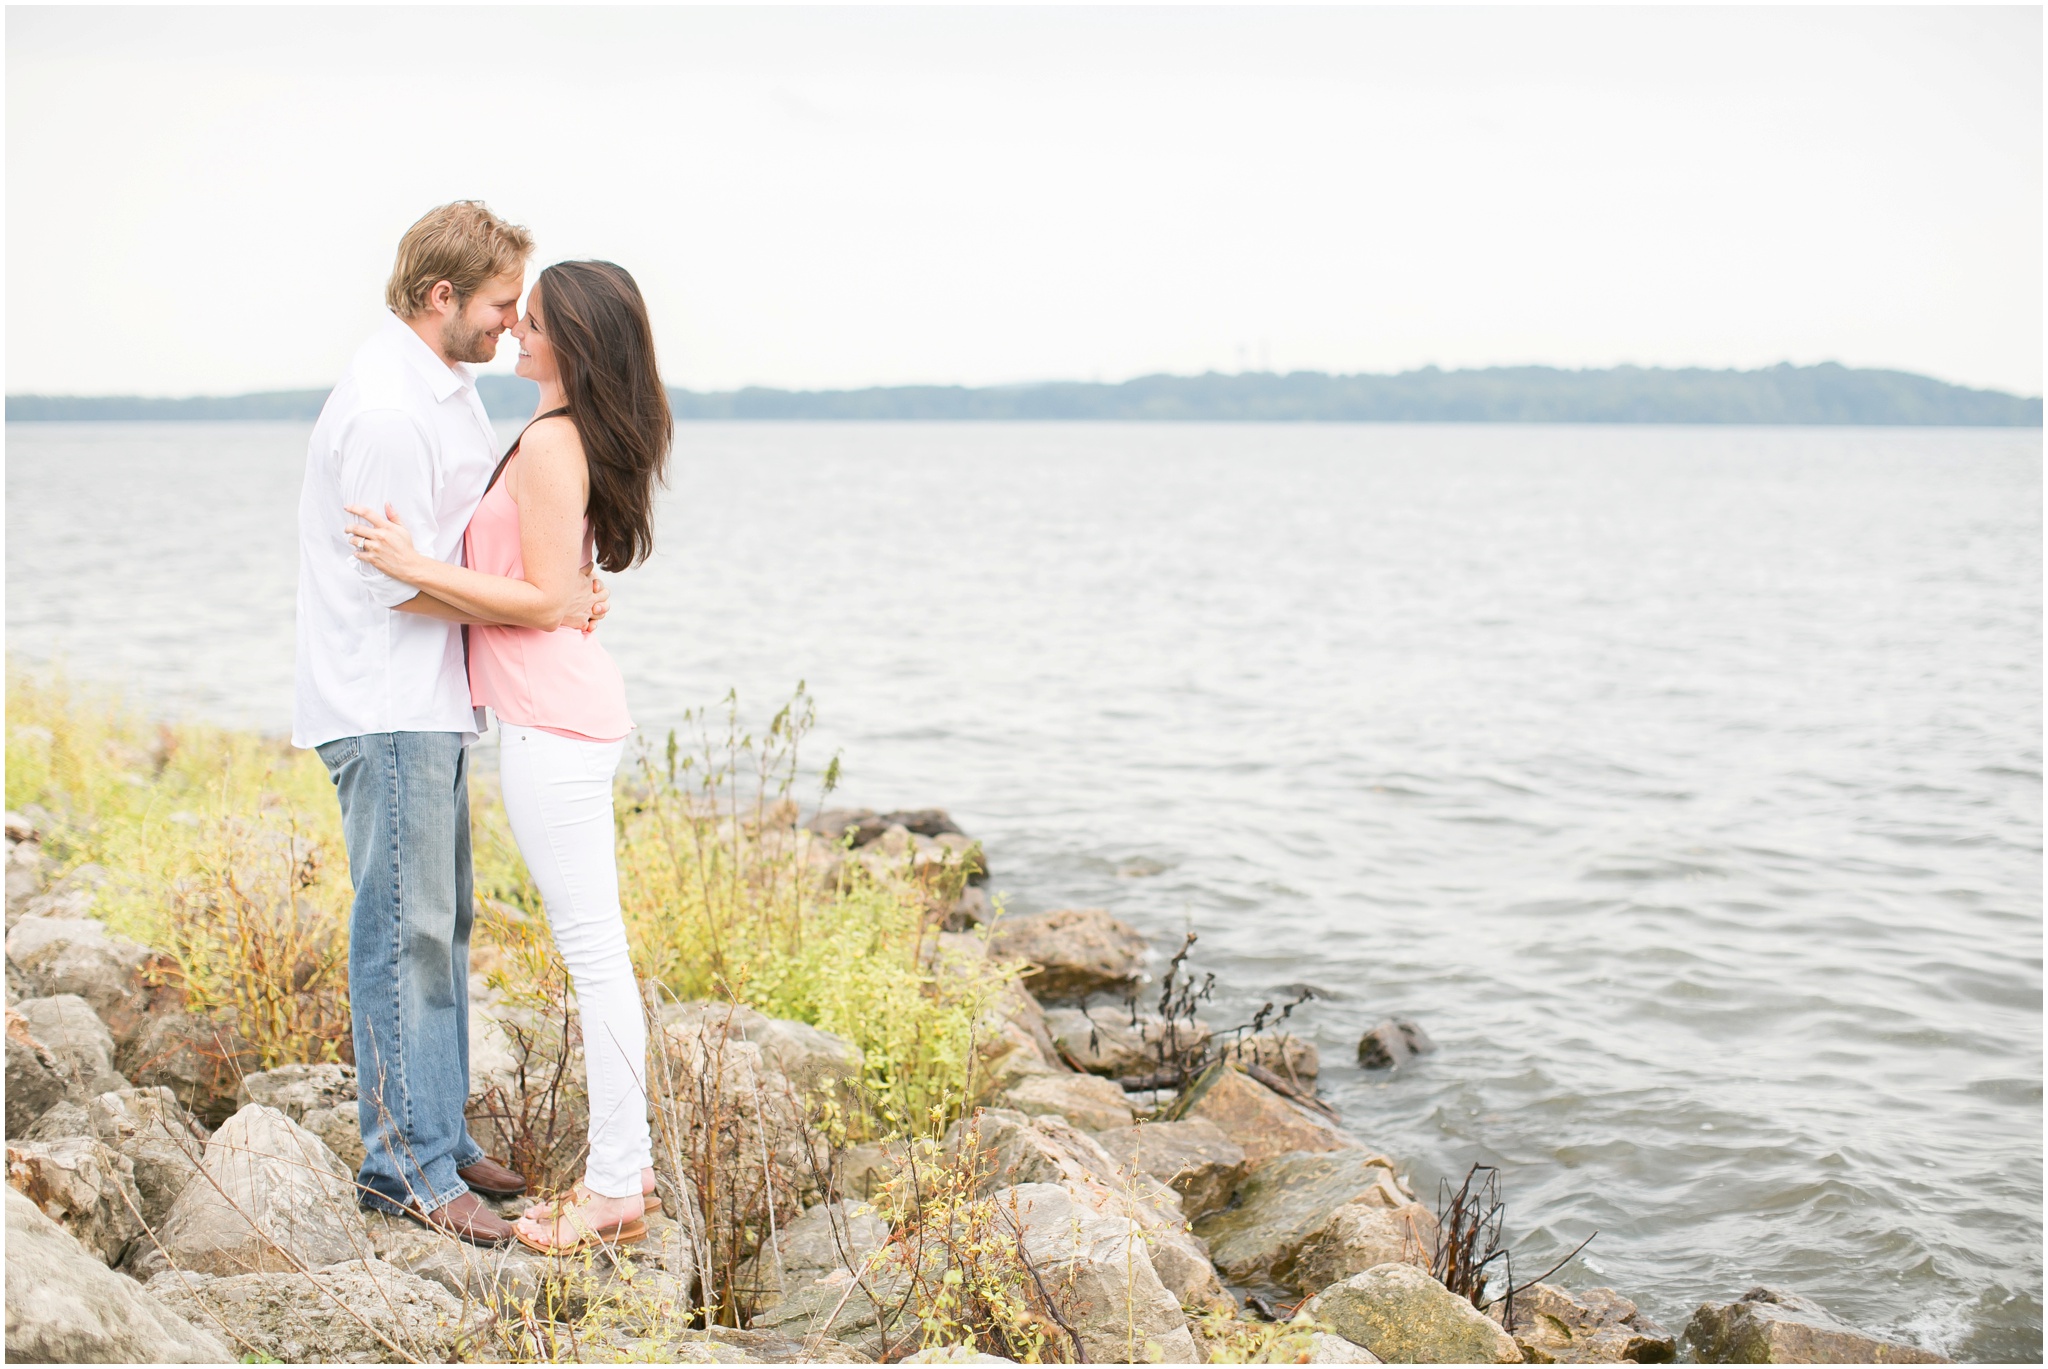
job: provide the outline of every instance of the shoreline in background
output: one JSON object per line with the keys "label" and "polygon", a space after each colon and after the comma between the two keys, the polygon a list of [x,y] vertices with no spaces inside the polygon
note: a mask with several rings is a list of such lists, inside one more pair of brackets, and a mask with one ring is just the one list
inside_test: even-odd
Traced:
{"label": "shoreline in background", "polygon": [[[1780,365],[1752,371],[1621,367],[1578,371],[1536,366],[1445,371],[1430,367],[1394,375],[1332,375],[1316,372],[1144,376],[1120,383],[1054,382],[976,388],[932,385],[813,391],[751,387],[720,393],[670,388],[671,405],[680,421],[738,420],[1543,423],[1977,427],[2041,427],[2043,399],[1964,387],[1904,372],[1847,368],[1831,362],[1807,367]],[[5,416],[11,422],[313,420],[326,390],[291,390],[227,396],[186,397],[8,395]],[[493,419],[521,418],[534,408],[532,384],[516,376],[481,376],[478,389]]]}

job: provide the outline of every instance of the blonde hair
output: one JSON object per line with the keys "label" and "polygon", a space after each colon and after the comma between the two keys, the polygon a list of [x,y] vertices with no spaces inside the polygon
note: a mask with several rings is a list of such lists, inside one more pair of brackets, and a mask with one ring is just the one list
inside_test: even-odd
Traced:
{"label": "blonde hair", "polygon": [[452,285],[459,302],[466,299],[490,280],[522,268],[533,249],[532,237],[525,229],[498,218],[480,201],[460,200],[432,209],[409,228],[401,240],[385,295],[387,305],[402,318],[412,318],[424,311],[435,284],[445,279]]}

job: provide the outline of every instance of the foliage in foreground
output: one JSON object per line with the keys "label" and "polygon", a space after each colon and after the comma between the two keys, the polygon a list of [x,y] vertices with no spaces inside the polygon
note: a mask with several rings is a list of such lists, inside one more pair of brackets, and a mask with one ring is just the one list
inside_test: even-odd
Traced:
{"label": "foliage in foreground", "polygon": [[[619,785],[621,891],[637,965],[669,998],[733,1000],[847,1036],[867,1061],[861,1106],[846,1120],[854,1135],[898,1134],[957,1117],[969,1095],[976,1028],[1006,978],[992,967],[933,968],[938,911],[958,890],[959,871],[874,870],[791,826],[799,746],[813,715],[802,687],[758,741],[739,726],[736,701],[727,697],[723,736],[714,741],[701,714],[696,753],[682,756],[673,733],[663,756],[643,754]],[[347,1057],[346,932],[351,890],[337,804],[318,756],[244,731],[151,721],[115,699],[72,687],[59,672],[8,669],[6,806],[48,814],[45,848],[66,872],[91,864],[109,872],[95,906],[115,930],[164,951],[192,1009],[232,1014],[266,1066]],[[544,998],[557,1011],[568,982],[547,938],[539,898],[516,854],[485,752],[473,778],[472,811],[478,894],[525,916],[489,913],[478,921],[478,960],[502,990]]]}

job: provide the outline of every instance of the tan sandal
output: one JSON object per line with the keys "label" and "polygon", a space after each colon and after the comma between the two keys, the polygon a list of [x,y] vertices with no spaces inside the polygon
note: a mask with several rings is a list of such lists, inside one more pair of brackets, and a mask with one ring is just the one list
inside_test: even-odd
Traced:
{"label": "tan sandal", "polygon": [[[580,1181],[567,1192],[537,1203],[520,1215],[531,1220],[544,1219],[533,1215],[536,1210],[545,1209],[544,1217],[558,1217],[566,1207],[576,1206],[586,1202],[594,1195]],[[643,1216],[656,1216],[662,1214],[663,1206],[658,1190],[649,1190],[642,1193],[643,1207]]]}
{"label": "tan sandal", "polygon": [[515,1233],[519,1242],[535,1252],[552,1257],[568,1257],[609,1246],[630,1243],[646,1237],[647,1228],[644,1216],[597,1227],[591,1227],[572,1211],[557,1213],[552,1219],[556,1234],[560,1234],[561,1224],[566,1217],[579,1229],[574,1241],[564,1244],[549,1244],[536,1241],[515,1226]]}

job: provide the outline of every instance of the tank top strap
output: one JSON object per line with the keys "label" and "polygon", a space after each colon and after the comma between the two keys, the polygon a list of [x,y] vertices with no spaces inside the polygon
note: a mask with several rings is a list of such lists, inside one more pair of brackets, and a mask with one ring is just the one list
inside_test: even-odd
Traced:
{"label": "tank top strap", "polygon": [[484,492],[487,495],[495,485],[509,461],[519,450],[525,434],[535,423],[552,417],[568,415],[569,411],[567,407],[560,407],[538,415],[523,427],[495,468]]}

